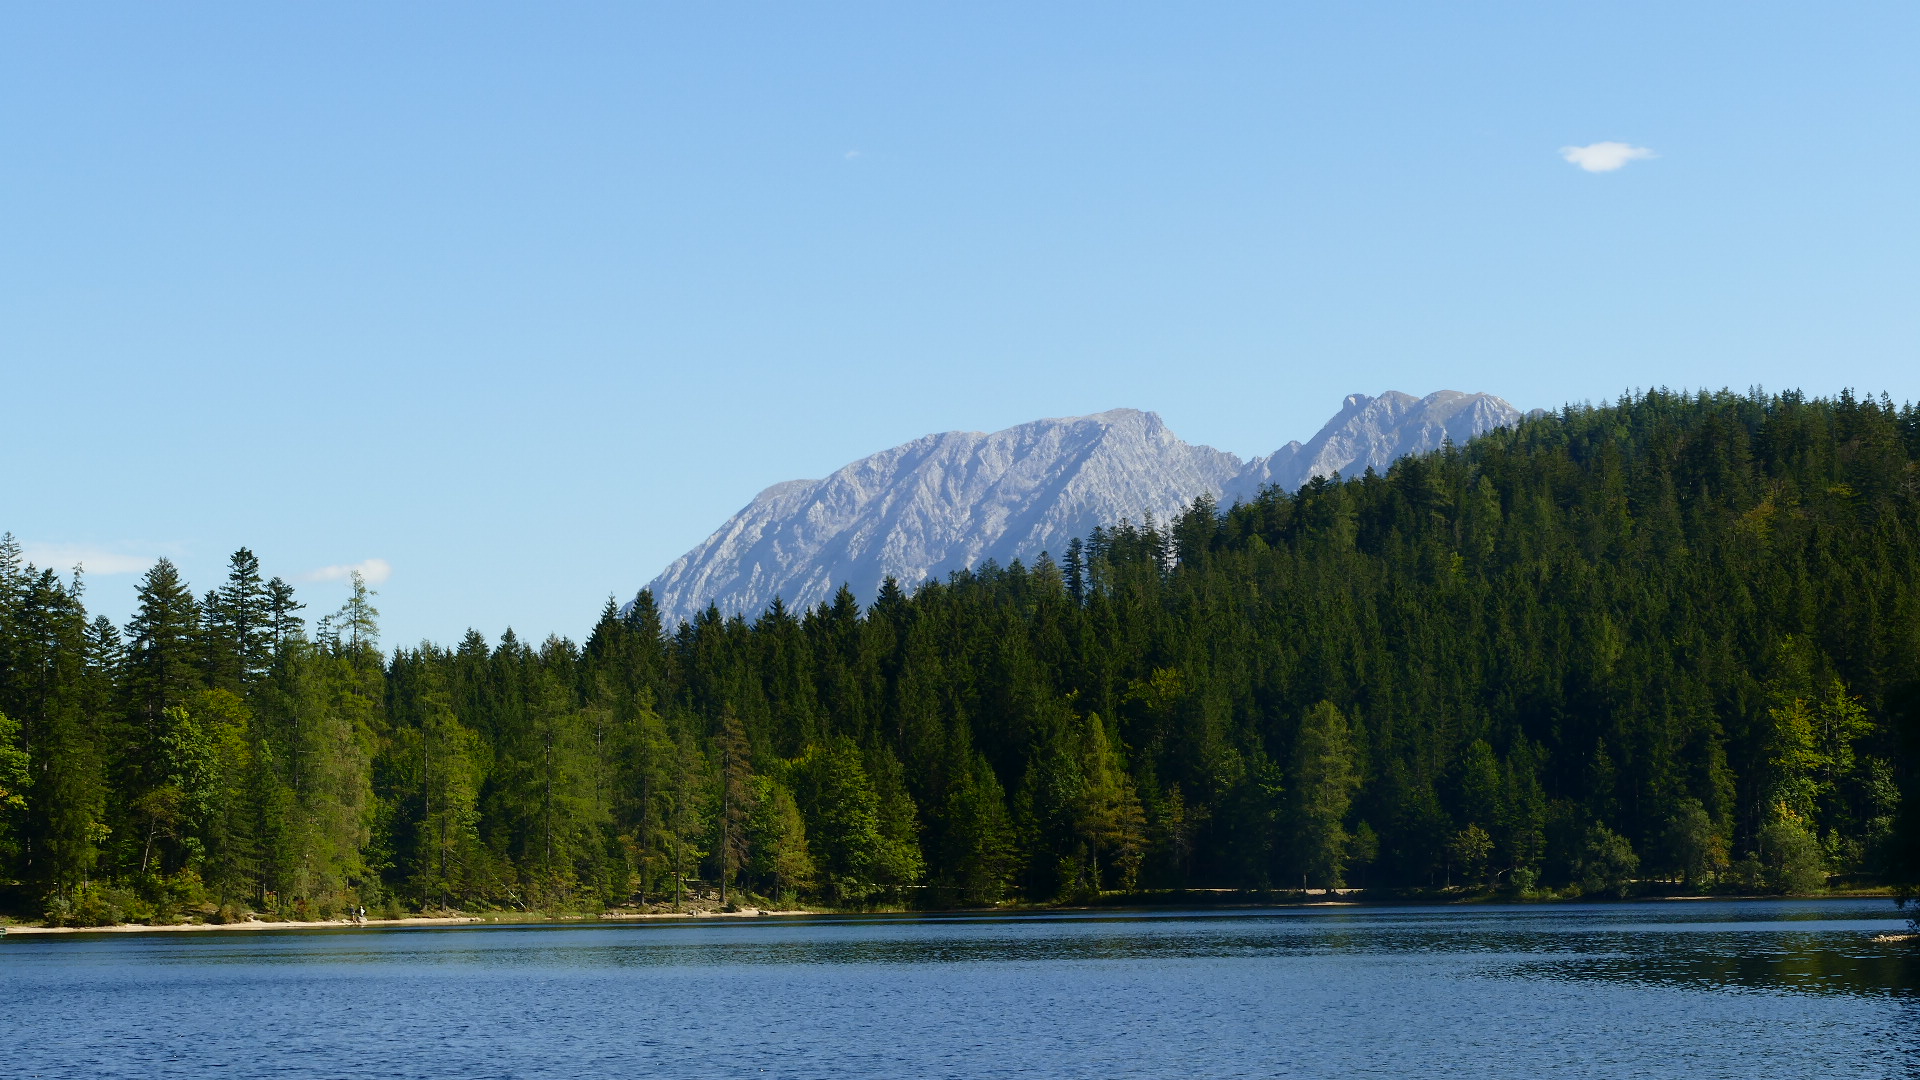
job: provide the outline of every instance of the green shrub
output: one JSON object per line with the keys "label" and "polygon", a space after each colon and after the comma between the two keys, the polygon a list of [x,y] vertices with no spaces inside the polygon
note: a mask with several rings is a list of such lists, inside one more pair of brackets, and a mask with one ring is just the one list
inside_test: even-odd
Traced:
{"label": "green shrub", "polygon": [[1639,860],[1628,839],[1595,822],[1588,830],[1580,867],[1580,884],[1585,893],[1610,893],[1618,898],[1626,895],[1639,868]]}
{"label": "green shrub", "polygon": [[111,885],[93,884],[80,891],[72,898],[63,902],[58,918],[50,910],[48,921],[59,925],[78,927],[108,926],[124,923],[143,923],[153,921],[154,908],[132,889]]}
{"label": "green shrub", "polygon": [[1510,874],[1511,885],[1518,895],[1525,897],[1533,895],[1538,885],[1538,875],[1532,869],[1525,867],[1517,867]]}
{"label": "green shrub", "polygon": [[1762,828],[1759,838],[1759,856],[1763,871],[1765,884],[1770,890],[1784,893],[1801,894],[1823,891],[1827,881],[1826,863],[1817,838],[1797,819],[1781,816]]}
{"label": "green shrub", "polygon": [[1691,888],[1702,888],[1714,882],[1728,870],[1727,843],[1722,830],[1716,825],[1699,800],[1688,798],[1677,805],[1662,837],[1661,852],[1664,867]]}

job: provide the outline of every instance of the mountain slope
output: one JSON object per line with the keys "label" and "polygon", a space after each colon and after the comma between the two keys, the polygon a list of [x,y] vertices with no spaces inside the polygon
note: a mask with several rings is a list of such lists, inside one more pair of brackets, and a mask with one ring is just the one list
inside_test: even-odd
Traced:
{"label": "mountain slope", "polygon": [[1390,390],[1374,398],[1360,393],[1347,396],[1340,411],[1307,443],[1291,442],[1272,455],[1249,462],[1226,500],[1250,498],[1263,486],[1276,485],[1293,491],[1317,475],[1355,475],[1370,467],[1382,472],[1398,457],[1435,450],[1448,440],[1458,444],[1493,428],[1510,425],[1520,419],[1519,411],[1499,397],[1442,390],[1420,398]]}
{"label": "mountain slope", "polygon": [[992,433],[954,432],[931,435],[854,462],[819,481],[788,481],[766,489],[704,542],[673,563],[648,586],[669,623],[692,618],[712,602],[724,613],[755,615],[778,595],[791,606],[812,606],[846,583],[862,601],[870,601],[888,575],[908,586],[987,560],[1034,559],[1042,550],[1060,554],[1071,539],[1122,518],[1169,517],[1204,492],[1228,502],[1252,497],[1263,485],[1296,488],[1314,475],[1385,468],[1398,456],[1429,450],[1517,420],[1519,412],[1496,396],[1443,391],[1418,399],[1399,393],[1348,396],[1342,410],[1312,439],[1247,463],[1230,453],[1180,440],[1153,414],[1122,408],[1083,417],[1040,420]]}

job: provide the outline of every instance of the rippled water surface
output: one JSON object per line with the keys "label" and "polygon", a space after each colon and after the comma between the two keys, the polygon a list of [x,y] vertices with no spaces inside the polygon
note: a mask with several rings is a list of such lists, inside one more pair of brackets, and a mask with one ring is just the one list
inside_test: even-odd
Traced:
{"label": "rippled water surface", "polygon": [[822,918],[631,925],[28,937],[0,938],[0,1074],[15,1077],[1122,1077],[1447,1076],[1920,1077],[1920,943],[1874,940],[1907,927],[1887,900],[1805,902],[1678,902],[1581,906],[1298,909],[921,918]]}

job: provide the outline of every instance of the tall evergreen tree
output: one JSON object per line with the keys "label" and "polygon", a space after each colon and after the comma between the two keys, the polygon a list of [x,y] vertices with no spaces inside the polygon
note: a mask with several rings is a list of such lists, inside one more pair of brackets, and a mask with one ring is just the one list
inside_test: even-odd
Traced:
{"label": "tall evergreen tree", "polygon": [[268,636],[272,655],[277,658],[288,644],[302,637],[304,629],[304,620],[296,614],[306,606],[295,600],[293,587],[278,576],[266,583],[267,596]]}
{"label": "tall evergreen tree", "polygon": [[142,578],[136,593],[137,610],[128,627],[127,698],[133,718],[150,750],[161,734],[161,716],[167,708],[183,704],[190,694],[204,686],[197,661],[197,641],[200,629],[200,609],[172,561],[161,557]]}
{"label": "tall evergreen tree", "polygon": [[717,818],[720,901],[726,903],[729,883],[740,869],[748,865],[751,854],[751,831],[748,826],[754,807],[756,791],[751,760],[751,749],[738,716],[730,709],[723,713],[714,741],[714,749],[719,762],[718,791],[719,813]]}
{"label": "tall evergreen tree", "polygon": [[1308,709],[1300,722],[1289,770],[1293,791],[1293,825],[1298,869],[1304,886],[1331,889],[1343,887],[1349,839],[1345,824],[1358,778],[1354,771],[1353,744],[1346,716],[1331,702],[1321,701]]}
{"label": "tall evergreen tree", "polygon": [[237,691],[261,679],[272,662],[274,646],[274,595],[260,577],[258,558],[244,546],[231,555],[227,580],[209,595],[203,605],[207,681],[211,685]]}

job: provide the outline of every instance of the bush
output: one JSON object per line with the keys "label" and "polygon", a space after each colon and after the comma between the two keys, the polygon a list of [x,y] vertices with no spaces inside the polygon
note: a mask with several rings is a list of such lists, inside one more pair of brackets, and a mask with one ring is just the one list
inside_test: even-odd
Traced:
{"label": "bush", "polygon": [[1693,889],[1709,885],[1728,870],[1727,845],[1724,836],[1698,799],[1685,799],[1678,804],[1662,838],[1662,855],[1665,868]]}
{"label": "bush", "polygon": [[1518,895],[1524,898],[1533,895],[1538,885],[1538,876],[1532,869],[1525,867],[1520,867],[1513,869],[1510,875],[1511,885]]}
{"label": "bush", "polygon": [[57,898],[49,906],[47,920],[50,925],[78,927],[108,926],[130,922],[149,922],[154,916],[153,908],[132,889],[94,883],[70,898]]}
{"label": "bush", "polygon": [[1451,867],[1458,867],[1465,885],[1478,885],[1486,878],[1488,861],[1493,849],[1493,843],[1488,833],[1477,824],[1470,823],[1450,840],[1447,847]]}
{"label": "bush", "polygon": [[1639,868],[1639,860],[1628,839],[1595,822],[1588,830],[1581,862],[1580,884],[1585,893],[1610,893],[1619,898],[1626,895]]}
{"label": "bush", "polygon": [[1759,838],[1760,857],[1766,886],[1773,891],[1800,894],[1823,891],[1827,881],[1826,864],[1817,838],[1796,819],[1782,816],[1762,828]]}
{"label": "bush", "polygon": [[1754,893],[1766,891],[1768,887],[1766,880],[1766,869],[1758,859],[1749,856],[1733,862],[1728,871],[1725,879],[1741,892]]}
{"label": "bush", "polygon": [[148,915],[142,920],[162,924],[176,923],[186,916],[205,916],[217,910],[199,874],[190,867],[172,875],[154,875],[141,879],[136,883],[148,909]]}

